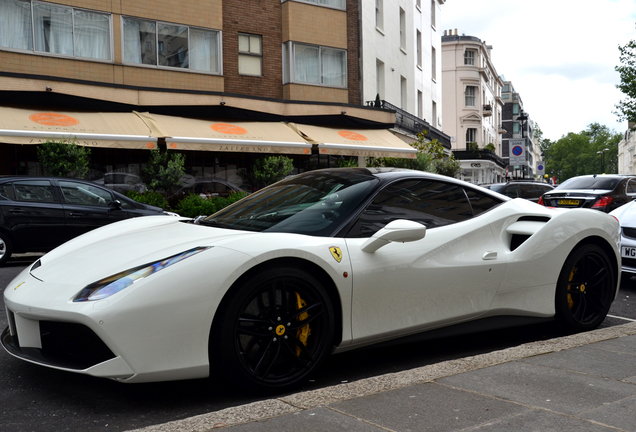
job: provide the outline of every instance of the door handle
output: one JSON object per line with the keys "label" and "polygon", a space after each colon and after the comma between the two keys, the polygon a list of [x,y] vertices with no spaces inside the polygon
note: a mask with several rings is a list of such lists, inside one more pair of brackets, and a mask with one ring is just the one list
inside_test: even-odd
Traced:
{"label": "door handle", "polygon": [[70,211],[69,216],[74,217],[83,217],[84,215],[83,213],[71,212]]}
{"label": "door handle", "polygon": [[497,257],[497,252],[493,251],[488,251],[484,253],[482,257],[483,260],[495,260]]}

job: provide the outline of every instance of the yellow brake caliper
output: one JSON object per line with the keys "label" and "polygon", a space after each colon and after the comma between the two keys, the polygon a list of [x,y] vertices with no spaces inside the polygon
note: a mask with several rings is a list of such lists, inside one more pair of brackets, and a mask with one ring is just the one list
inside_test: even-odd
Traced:
{"label": "yellow brake caliper", "polygon": [[[309,324],[308,324],[297,330],[296,336],[306,347],[310,329]],[[304,308],[307,304],[300,296],[297,292],[296,294],[295,292],[297,301],[297,310]],[[308,313],[304,312],[298,316],[297,321],[303,321],[308,318]],[[297,345],[296,350],[297,357],[301,355],[301,348]]]}
{"label": "yellow brake caliper", "polygon": [[[568,291],[571,291],[571,283],[577,270],[577,268],[576,267],[572,269],[572,270],[569,278]],[[570,293],[568,293],[567,297],[569,309],[573,309],[574,305],[574,302],[572,298]]]}

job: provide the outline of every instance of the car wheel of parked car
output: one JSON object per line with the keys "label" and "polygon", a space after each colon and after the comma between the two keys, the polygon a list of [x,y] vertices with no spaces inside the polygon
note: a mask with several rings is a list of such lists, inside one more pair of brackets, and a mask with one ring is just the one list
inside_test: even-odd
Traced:
{"label": "car wheel of parked car", "polygon": [[614,275],[608,256],[599,246],[588,244],[575,249],[567,259],[559,277],[556,290],[555,306],[557,319],[569,329],[575,331],[584,331],[593,329],[599,326],[605,318],[609,310],[614,297],[616,286]]}
{"label": "car wheel of parked car", "polygon": [[285,391],[304,381],[314,373],[331,351],[334,331],[334,314],[329,297],[319,281],[312,276],[298,269],[285,267],[273,269],[254,275],[236,291],[230,293],[231,298],[224,311],[216,337],[218,342],[211,344],[210,359],[220,361],[228,377],[249,389]]}
{"label": "car wheel of parked car", "polygon": [[12,253],[12,245],[7,235],[1,232],[0,233],[0,266],[4,265],[10,257]]}

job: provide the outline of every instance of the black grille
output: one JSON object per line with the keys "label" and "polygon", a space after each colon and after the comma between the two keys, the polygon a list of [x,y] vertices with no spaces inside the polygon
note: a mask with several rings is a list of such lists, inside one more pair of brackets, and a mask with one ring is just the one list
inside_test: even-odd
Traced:
{"label": "black grille", "polygon": [[624,236],[629,238],[633,238],[636,239],[636,228],[623,227],[622,230]]}
{"label": "black grille", "polygon": [[41,353],[44,360],[48,363],[73,369],[85,369],[115,357],[112,352],[91,329],[81,324],[46,321],[40,321],[40,329],[42,346]]}
{"label": "black grille", "polygon": [[513,251],[526,241],[526,240],[531,237],[529,235],[513,234],[512,237],[511,241],[510,250]]}
{"label": "black grille", "polygon": [[636,268],[636,259],[632,258],[622,258],[622,260],[621,261],[623,266],[628,267]]}

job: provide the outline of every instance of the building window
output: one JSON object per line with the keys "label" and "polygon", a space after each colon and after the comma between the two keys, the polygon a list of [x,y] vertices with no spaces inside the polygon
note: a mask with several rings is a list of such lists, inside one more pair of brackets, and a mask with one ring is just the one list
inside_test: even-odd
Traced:
{"label": "building window", "polygon": [[382,30],[383,30],[383,0],[376,0],[375,3],[375,10],[376,28]]}
{"label": "building window", "polygon": [[519,123],[517,122],[513,122],[513,134],[518,134],[519,132]]}
{"label": "building window", "polygon": [[466,143],[468,144],[472,143],[476,143],[476,137],[477,129],[475,128],[467,128],[466,133]]}
{"label": "building window", "polygon": [[510,95],[508,94],[503,94],[502,97],[502,99],[509,99],[510,97]]}
{"label": "building window", "polygon": [[509,92],[509,84],[505,84],[502,89],[502,92],[507,93],[505,92]]}
{"label": "building window", "polygon": [[436,50],[433,46],[432,48],[431,54],[432,70],[432,79],[435,80],[436,80]]}
{"label": "building window", "polygon": [[404,50],[406,50],[406,18],[405,11],[401,8],[400,7],[399,14],[399,20],[400,42],[400,48]]}
{"label": "building window", "polygon": [[519,105],[518,103],[514,103],[512,109],[513,107],[512,113],[513,111],[513,115],[518,115],[519,113]]}
{"label": "building window", "polygon": [[108,61],[112,61],[111,37],[111,15],[107,14],[69,7],[39,2],[35,3],[15,0],[0,0],[0,47],[12,49],[28,50],[59,55]]}
{"label": "building window", "polygon": [[419,118],[423,118],[423,95],[422,91],[418,90],[417,93],[417,115]]}
{"label": "building window", "polygon": [[220,40],[218,31],[188,27],[181,25],[122,17],[123,27],[123,63],[149,65],[214,73],[220,73],[220,51],[219,46]]}
{"label": "building window", "polygon": [[474,66],[475,64],[475,52],[474,50],[470,50],[466,49],[464,55],[464,65],[470,65]]}
{"label": "building window", "polygon": [[417,66],[422,67],[422,36],[421,32],[417,29],[416,38],[416,42],[417,48],[416,46],[417,52]]}
{"label": "building window", "polygon": [[437,120],[437,105],[435,101],[432,101],[432,113],[431,126],[436,127],[438,127]]}
{"label": "building window", "polygon": [[436,26],[436,0],[431,0],[431,26],[435,28]]}
{"label": "building window", "polygon": [[291,42],[283,44],[284,78],[284,83],[301,83],[346,88],[347,84],[347,70],[346,66],[347,56],[345,50]]}
{"label": "building window", "polygon": [[476,106],[475,101],[475,93],[476,87],[474,86],[467,86],[465,90],[465,105],[468,107],[472,107]]}
{"label": "building window", "polygon": [[407,109],[407,81],[405,77],[401,76],[400,78],[401,98],[401,104],[400,108],[406,111]]}
{"label": "building window", "polygon": [[239,74],[244,75],[262,76],[262,41],[261,36],[244,34],[239,34],[238,39],[239,45],[238,49],[239,53],[238,58]]}
{"label": "building window", "polygon": [[[329,7],[337,9],[346,10],[346,0],[294,0],[300,2],[314,4],[320,6]],[[282,0],[281,3],[283,3],[288,0]]]}
{"label": "building window", "polygon": [[385,78],[384,67],[384,63],[379,60],[376,60],[376,94],[379,95],[380,99],[384,99],[384,84]]}

